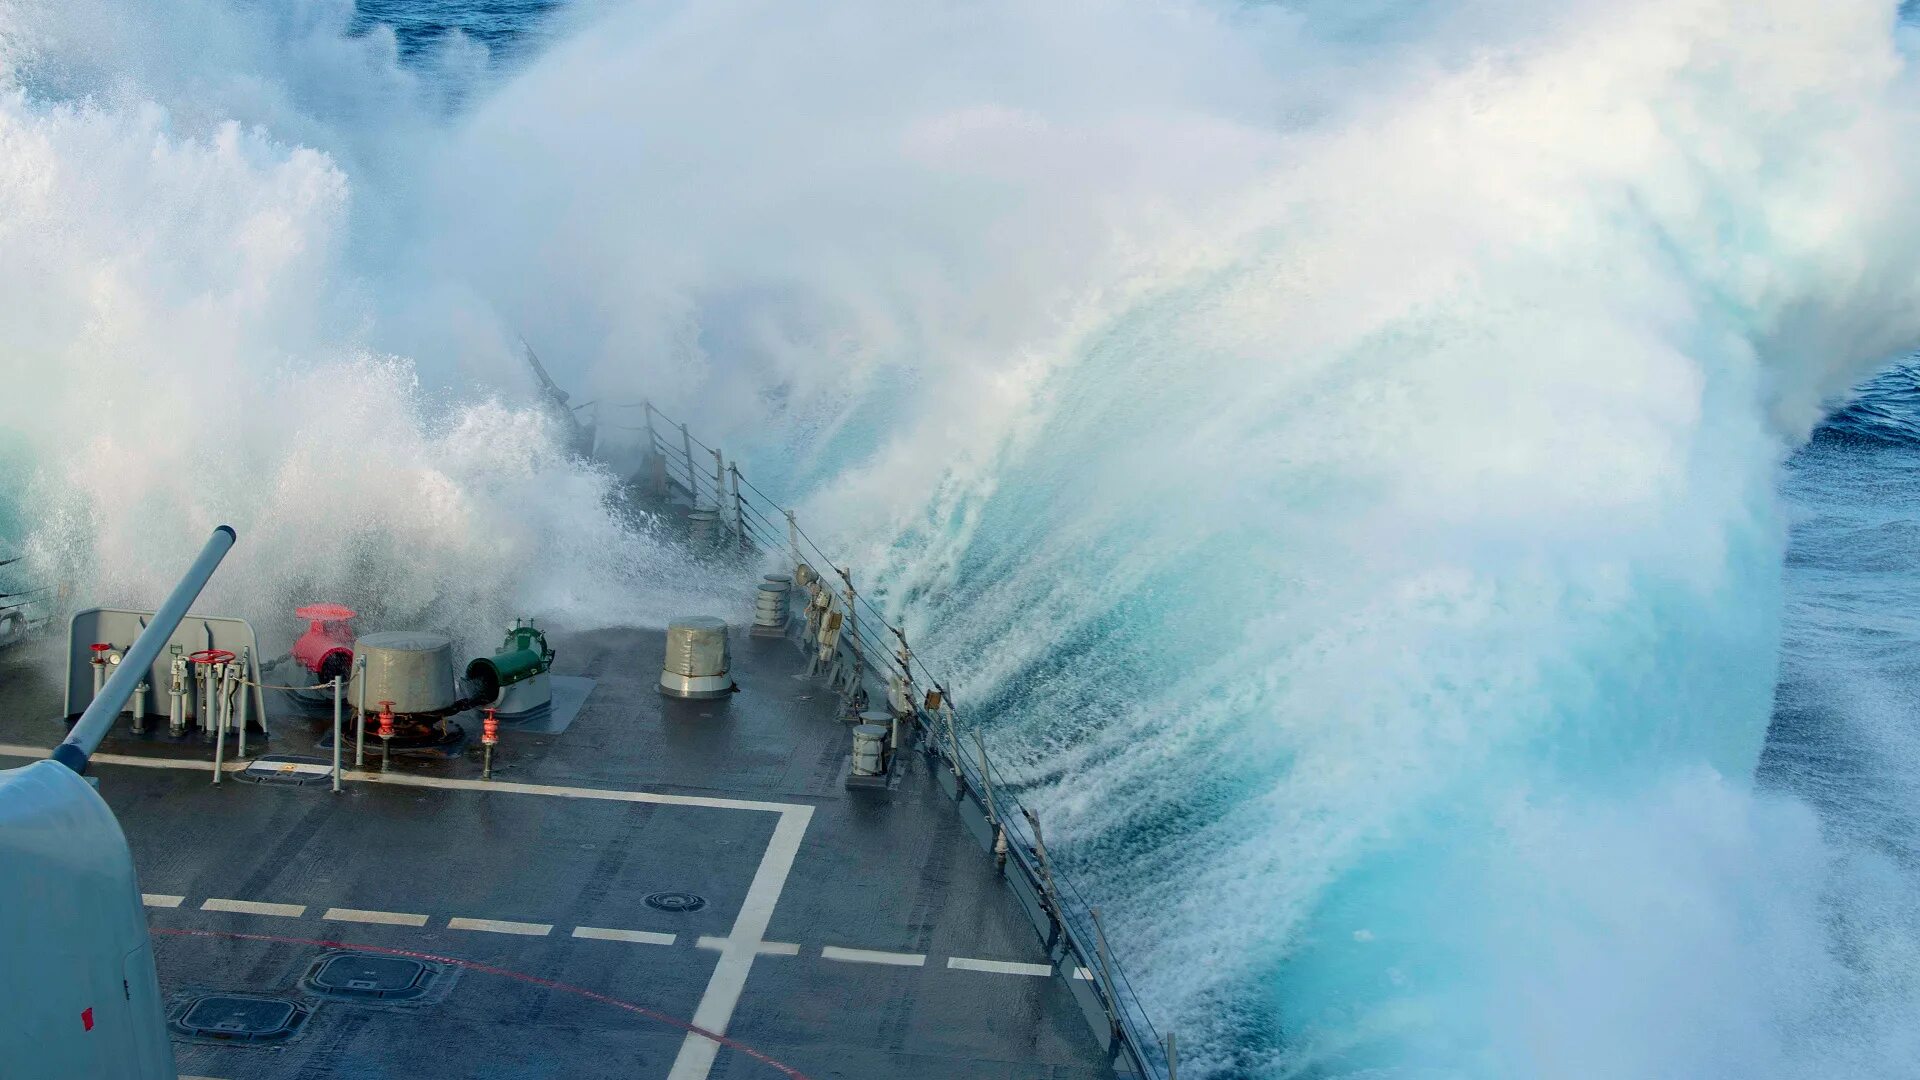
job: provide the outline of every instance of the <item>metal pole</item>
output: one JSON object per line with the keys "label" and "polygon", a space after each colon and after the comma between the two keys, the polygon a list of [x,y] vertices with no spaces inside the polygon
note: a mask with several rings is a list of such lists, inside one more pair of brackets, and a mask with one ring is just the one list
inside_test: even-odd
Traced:
{"label": "metal pole", "polygon": [[332,685],[334,700],[333,719],[332,766],[332,792],[339,793],[342,789],[341,775],[343,691],[340,676],[336,674],[332,679]]}
{"label": "metal pole", "polygon": [[995,805],[990,765],[980,734],[976,729],[972,734],[978,751],[985,793],[986,810],[990,823],[998,828],[997,810]]}
{"label": "metal pole", "polygon": [[796,568],[805,561],[802,557],[798,545],[798,533],[797,522],[794,511],[785,509],[784,513],[788,524],[789,540],[792,560]]}
{"label": "metal pole", "polygon": [[649,399],[643,399],[643,421],[648,437],[650,450],[658,452],[658,440],[653,424],[653,417],[654,411]]}
{"label": "metal pole", "polygon": [[1164,1045],[1168,1066],[1169,1080],[1177,1080],[1178,1059],[1175,1033],[1170,1032],[1165,1036]]}
{"label": "metal pole", "polygon": [[121,663],[72,728],[65,740],[52,751],[51,758],[84,775],[88,760],[118,716],[135,687],[146,674],[187,611],[238,537],[230,526],[221,525],[215,531],[189,569],[124,656]]}
{"label": "metal pole", "polygon": [[745,531],[740,492],[740,475],[736,462],[729,466],[733,509],[734,528],[737,542],[742,547],[746,547]]}
{"label": "metal pole", "polygon": [[683,456],[689,475],[689,491],[692,508],[698,509],[699,503],[697,475],[697,471],[692,462],[691,453],[691,440],[686,422],[681,422],[679,426],[682,437],[683,451]]}
{"label": "metal pole", "polygon": [[727,528],[724,503],[726,495],[724,460],[721,450],[715,449],[712,452],[715,470],[714,479],[715,488],[714,503],[714,511],[723,528]]}
{"label": "metal pole", "polygon": [[364,770],[364,757],[366,726],[366,662],[364,656],[356,657],[356,663],[359,669],[357,712],[357,725],[355,759],[355,770]]}
{"label": "metal pole", "polygon": [[216,748],[212,783],[219,786],[221,778],[229,711],[224,686],[227,677],[225,664],[220,664],[217,679],[210,673],[207,681],[210,688],[217,682],[221,684],[219,689],[210,692],[207,699],[211,705],[215,698],[219,699],[213,711],[217,718],[213,725]]}
{"label": "metal pole", "polygon": [[1111,1023],[1117,1024],[1116,1012],[1118,1003],[1111,976],[1109,951],[1099,908],[1093,907],[1089,909],[1095,929],[1097,953],[1105,996],[1107,1013]]}
{"label": "metal pole", "polygon": [[252,666],[251,661],[250,646],[243,646],[240,659],[239,719],[238,732],[237,758],[244,760],[246,756],[247,729],[250,711],[249,684],[249,672]]}

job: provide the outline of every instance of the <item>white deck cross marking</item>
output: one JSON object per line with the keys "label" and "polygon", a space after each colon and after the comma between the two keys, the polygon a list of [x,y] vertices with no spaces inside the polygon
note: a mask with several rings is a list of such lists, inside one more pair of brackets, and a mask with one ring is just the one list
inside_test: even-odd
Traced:
{"label": "white deck cross marking", "polygon": [[[358,782],[445,789],[770,812],[779,815],[773,835],[755,873],[733,927],[720,950],[720,958],[691,1020],[694,1026],[724,1036],[756,955],[762,950],[764,935],[814,810],[810,805],[513,782],[487,781],[343,770],[343,779]],[[700,1033],[687,1033],[667,1080],[706,1080],[720,1045]],[[146,758],[114,754],[94,754],[91,760],[102,764],[212,772],[212,763]],[[49,748],[0,744],[0,754],[36,759],[48,756]],[[246,762],[225,762],[223,771],[240,771]]]}
{"label": "white deck cross marking", "polygon": [[[761,941],[756,948],[759,955],[783,956],[798,956],[802,946],[796,943]],[[696,948],[712,951],[723,951],[732,943],[730,938],[703,935],[696,940]]]}

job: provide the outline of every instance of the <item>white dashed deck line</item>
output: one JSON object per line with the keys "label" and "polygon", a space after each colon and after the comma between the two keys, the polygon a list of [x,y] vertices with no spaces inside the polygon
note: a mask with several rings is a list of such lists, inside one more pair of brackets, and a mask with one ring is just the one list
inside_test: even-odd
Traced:
{"label": "white dashed deck line", "polygon": [[824,959],[846,962],[893,966],[914,967],[925,966],[926,955],[830,946],[824,946],[821,954]]}
{"label": "white dashed deck line", "polygon": [[576,926],[571,933],[572,938],[629,942],[670,946],[676,943],[678,935],[654,932],[584,926]]}
{"label": "white dashed deck line", "polygon": [[1091,981],[1092,977],[1092,972],[1087,967],[1076,967],[1073,976],[1076,980],[1085,981]]}
{"label": "white dashed deck line", "polygon": [[449,929],[476,931],[525,936],[545,936],[550,934],[553,928],[552,924],[545,924],[499,920],[457,917],[449,919]]}
{"label": "white dashed deck line", "polygon": [[[779,818],[712,975],[690,1022],[715,1035],[724,1035],[736,1007],[814,810],[808,805],[783,806]],[[704,1035],[688,1032],[670,1070],[667,1080],[707,1080],[720,1045]]]}
{"label": "white dashed deck line", "polygon": [[321,917],[326,920],[356,923],[394,925],[413,927],[424,927],[429,920],[429,916],[422,914],[340,908],[329,908]]}
{"label": "white dashed deck line", "polygon": [[949,957],[946,966],[951,969],[1003,974],[1034,976],[1050,976],[1053,971],[1050,965],[959,957]]}
{"label": "white dashed deck line", "polygon": [[178,908],[183,902],[186,897],[182,896],[163,894],[148,894],[142,893],[143,906],[154,908]]}
{"label": "white dashed deck line", "polygon": [[[762,941],[757,943],[756,951],[759,955],[780,956],[798,956],[802,947],[796,943]],[[732,939],[722,937],[702,935],[696,939],[696,948],[714,951],[725,951],[732,943]]]}
{"label": "white dashed deck line", "polygon": [[293,918],[301,918],[307,910],[304,905],[262,902],[222,898],[210,898],[201,903],[201,910]]}

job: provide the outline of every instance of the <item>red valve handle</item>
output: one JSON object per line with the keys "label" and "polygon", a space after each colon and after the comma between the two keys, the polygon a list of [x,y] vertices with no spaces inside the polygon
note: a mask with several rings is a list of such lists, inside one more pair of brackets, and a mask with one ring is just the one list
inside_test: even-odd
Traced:
{"label": "red valve handle", "polygon": [[237,659],[236,654],[230,651],[217,649],[210,649],[191,653],[185,658],[190,662],[195,664],[212,665],[232,662]]}

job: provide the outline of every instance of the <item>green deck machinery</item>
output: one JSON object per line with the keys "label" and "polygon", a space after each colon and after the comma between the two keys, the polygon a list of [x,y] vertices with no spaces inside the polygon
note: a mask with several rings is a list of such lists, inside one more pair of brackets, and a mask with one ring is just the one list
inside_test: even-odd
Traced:
{"label": "green deck machinery", "polygon": [[492,701],[500,717],[511,718],[526,715],[551,707],[552,695],[548,673],[555,655],[542,632],[529,620],[517,620],[494,655],[475,659],[467,665],[466,676],[471,696],[483,701]]}

